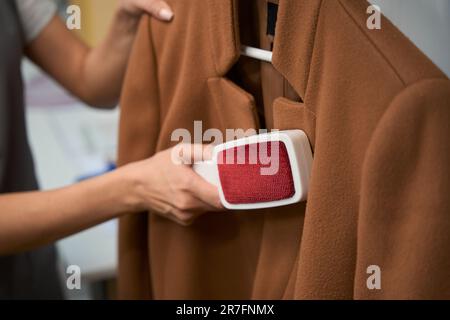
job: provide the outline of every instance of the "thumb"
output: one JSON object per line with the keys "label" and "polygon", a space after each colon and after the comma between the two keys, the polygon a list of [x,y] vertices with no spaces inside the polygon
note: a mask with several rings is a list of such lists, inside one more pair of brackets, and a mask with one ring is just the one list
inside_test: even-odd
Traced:
{"label": "thumb", "polygon": [[203,202],[212,207],[216,209],[222,209],[224,208],[222,204],[220,199],[218,187],[211,184],[198,175],[191,169],[189,169],[189,174],[191,190],[191,194]]}
{"label": "thumb", "polygon": [[165,1],[161,0],[141,0],[142,2],[143,9],[145,10],[154,17],[160,19],[158,20],[167,21],[171,21],[173,18],[174,14],[170,7]]}
{"label": "thumb", "polygon": [[213,145],[194,144],[190,144],[182,143],[172,148],[172,159],[174,159],[176,163],[182,162],[183,164],[190,165],[203,161],[207,161],[211,159],[213,151]]}

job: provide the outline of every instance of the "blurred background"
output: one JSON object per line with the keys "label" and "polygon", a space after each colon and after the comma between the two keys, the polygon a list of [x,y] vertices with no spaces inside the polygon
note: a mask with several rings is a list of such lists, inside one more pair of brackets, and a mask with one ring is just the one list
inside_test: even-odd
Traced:
{"label": "blurred background", "polygon": [[[112,111],[101,111],[90,109],[77,100],[44,74],[26,59],[23,65],[23,72],[26,89],[27,119],[29,137],[37,170],[40,187],[45,190],[52,189],[68,185],[85,178],[103,173],[112,169],[116,159],[119,112],[118,108]],[[57,246],[61,260],[61,280],[68,278],[65,272],[68,265],[77,265],[82,269],[82,290],[65,290],[67,299],[115,298],[115,281],[117,258],[117,221],[112,221],[91,229],[58,242]],[[65,17],[67,5],[74,4],[81,6],[82,29],[76,31],[87,43],[93,46],[105,35],[117,0],[57,0],[61,16]],[[62,288],[66,287],[63,281]]]}

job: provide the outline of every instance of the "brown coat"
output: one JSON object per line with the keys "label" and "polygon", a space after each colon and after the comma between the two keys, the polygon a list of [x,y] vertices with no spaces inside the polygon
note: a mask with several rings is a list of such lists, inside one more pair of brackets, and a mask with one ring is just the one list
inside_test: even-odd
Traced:
{"label": "brown coat", "polygon": [[[280,0],[272,66],[239,58],[240,41],[270,49],[270,39],[262,32],[252,34],[251,30],[264,30],[264,1],[212,0],[171,1],[176,17],[170,25],[144,18],[140,26],[126,78],[122,101],[119,161],[121,165],[150,156],[171,146],[170,137],[174,128],[192,129],[194,120],[202,120],[204,128],[256,128],[264,122],[269,129],[303,129],[308,134],[315,153],[308,203],[256,212],[207,214],[190,227],[181,227],[168,220],[146,213],[123,218],[120,223],[119,298],[192,299],[250,299],[307,299],[450,298],[450,83],[440,70],[388,21],[383,18],[381,30],[369,30],[366,26],[368,2],[352,0]],[[382,290],[369,290],[366,284],[370,264],[381,267]],[[256,5],[258,15],[250,15]],[[245,16],[237,13],[249,10]]]}

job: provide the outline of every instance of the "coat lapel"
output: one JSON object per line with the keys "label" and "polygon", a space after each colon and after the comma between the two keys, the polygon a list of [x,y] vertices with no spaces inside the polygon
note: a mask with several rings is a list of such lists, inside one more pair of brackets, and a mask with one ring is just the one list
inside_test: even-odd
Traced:
{"label": "coat lapel", "polygon": [[224,76],[238,60],[240,55],[240,43],[238,25],[238,0],[207,0],[208,8],[209,29],[211,48],[216,70],[218,76]]}
{"label": "coat lapel", "polygon": [[[305,97],[306,90],[320,9],[323,0],[296,1],[288,0],[278,0],[279,8],[273,55],[273,65],[289,82],[301,97]],[[240,45],[238,19],[238,0],[208,0],[208,11],[210,42],[216,70],[218,76],[224,76],[237,61],[240,55]]]}
{"label": "coat lapel", "polygon": [[321,6],[323,0],[294,1],[290,0],[279,0],[279,7],[276,31],[273,54],[273,65],[288,81],[294,88],[299,95],[304,99],[305,97],[311,62],[318,19]]}

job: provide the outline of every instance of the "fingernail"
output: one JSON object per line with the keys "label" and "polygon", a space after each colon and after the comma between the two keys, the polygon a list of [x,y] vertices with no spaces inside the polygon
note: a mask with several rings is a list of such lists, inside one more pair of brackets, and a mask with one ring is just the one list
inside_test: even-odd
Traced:
{"label": "fingernail", "polygon": [[160,18],[166,21],[170,21],[173,17],[174,16],[173,12],[165,8],[164,8],[160,10],[159,13]]}

